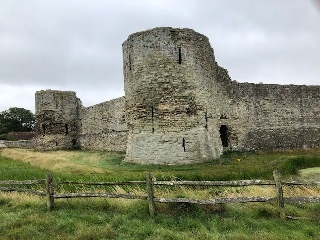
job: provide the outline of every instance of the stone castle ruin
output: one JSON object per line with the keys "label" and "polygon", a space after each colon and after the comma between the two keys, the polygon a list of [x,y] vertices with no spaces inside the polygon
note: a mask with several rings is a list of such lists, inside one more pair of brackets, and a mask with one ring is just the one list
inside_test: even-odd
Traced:
{"label": "stone castle ruin", "polygon": [[181,164],[199,162],[217,158],[226,150],[258,150],[304,148],[315,148],[320,146],[320,86],[310,86],[240,83],[231,80],[227,71],[218,65],[207,37],[190,29],[179,29],[164,27],[131,34],[123,44],[123,66],[125,89],[125,96],[89,107],[84,108],[74,92],[48,90],[36,92],[36,148],[48,150],[79,148],[93,150],[126,151],[125,161],[146,164]]}

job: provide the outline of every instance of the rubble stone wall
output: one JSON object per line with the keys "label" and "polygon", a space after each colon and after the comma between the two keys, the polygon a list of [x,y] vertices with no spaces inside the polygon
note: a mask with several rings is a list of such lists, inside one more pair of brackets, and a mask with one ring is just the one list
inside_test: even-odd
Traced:
{"label": "rubble stone wall", "polygon": [[125,121],[125,98],[121,97],[113,100],[102,103],[89,107],[81,109],[80,118],[80,128],[79,141],[81,148],[85,149],[96,150],[119,151],[126,151],[127,141],[127,133],[128,135],[127,125]]}
{"label": "rubble stone wall", "polygon": [[263,84],[241,83],[229,80],[226,75],[226,71],[221,68],[219,80],[219,94],[223,100],[220,104],[221,114],[225,119],[219,121],[230,128],[230,148],[246,150],[277,149],[300,148],[312,148],[320,146],[320,86],[291,85]]}

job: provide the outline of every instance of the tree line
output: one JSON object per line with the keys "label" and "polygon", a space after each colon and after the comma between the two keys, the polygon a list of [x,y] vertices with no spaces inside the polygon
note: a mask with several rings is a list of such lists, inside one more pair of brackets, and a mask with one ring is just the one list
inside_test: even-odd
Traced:
{"label": "tree line", "polygon": [[15,132],[32,132],[34,131],[35,123],[35,117],[33,113],[29,110],[23,108],[13,107],[7,110],[0,112],[0,140],[15,140],[11,134],[10,136],[10,133]]}

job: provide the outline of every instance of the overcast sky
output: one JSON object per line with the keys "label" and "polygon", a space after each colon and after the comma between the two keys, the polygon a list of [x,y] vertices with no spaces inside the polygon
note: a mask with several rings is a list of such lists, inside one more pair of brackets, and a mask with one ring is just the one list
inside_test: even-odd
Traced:
{"label": "overcast sky", "polygon": [[34,95],[37,90],[51,89],[76,91],[84,106],[89,106],[123,95],[122,44],[130,34],[156,27],[166,27],[191,28],[207,36],[215,53],[216,60],[220,66],[228,69],[231,78],[240,82],[320,85],[320,4],[315,0],[151,0],[0,0],[0,112],[12,107],[21,107],[34,111]]}

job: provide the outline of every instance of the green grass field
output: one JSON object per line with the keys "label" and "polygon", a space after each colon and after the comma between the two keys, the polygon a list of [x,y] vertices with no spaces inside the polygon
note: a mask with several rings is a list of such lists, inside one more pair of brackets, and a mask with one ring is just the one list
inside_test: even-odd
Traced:
{"label": "green grass field", "polygon": [[[278,217],[276,203],[256,203],[204,206],[189,204],[157,204],[158,214],[153,220],[148,215],[148,206],[146,201],[138,200],[108,199],[82,199],[56,200],[56,207],[54,211],[46,212],[46,198],[24,194],[0,192],[0,239],[319,239],[320,233],[320,204],[286,205],[286,213],[298,219],[282,221]],[[175,166],[152,166],[123,163],[124,153],[117,153],[78,151],[38,152],[33,150],[15,149],[0,149],[0,180],[18,180],[43,179],[46,173],[51,172],[57,180],[89,181],[103,181],[144,180],[147,172],[151,172],[157,180],[215,180],[248,179],[272,179],[272,173],[273,169],[279,169],[285,178],[313,181],[320,181],[316,166],[320,168],[320,150],[303,150],[261,153],[228,153],[218,160],[199,164]],[[227,188],[193,189],[185,187],[176,191],[157,189],[156,193],[160,195],[191,196],[200,198],[215,195],[223,195],[233,196],[237,194],[271,194],[274,190],[266,187],[238,188],[231,189]],[[320,190],[315,188],[310,190],[301,188],[294,190],[290,188],[286,190],[291,194],[303,194],[320,195]],[[118,188],[113,190],[118,192],[133,191],[139,192],[143,190]],[[70,189],[58,189],[61,191]]]}

